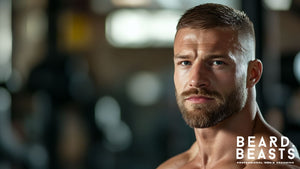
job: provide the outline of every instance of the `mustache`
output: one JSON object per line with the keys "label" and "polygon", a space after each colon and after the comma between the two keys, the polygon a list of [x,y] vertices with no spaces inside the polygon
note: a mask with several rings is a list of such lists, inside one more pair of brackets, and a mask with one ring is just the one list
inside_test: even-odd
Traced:
{"label": "mustache", "polygon": [[205,88],[194,88],[190,89],[181,93],[181,96],[185,97],[183,98],[191,96],[192,95],[196,95],[208,97],[221,97],[221,96],[218,92],[209,90]]}

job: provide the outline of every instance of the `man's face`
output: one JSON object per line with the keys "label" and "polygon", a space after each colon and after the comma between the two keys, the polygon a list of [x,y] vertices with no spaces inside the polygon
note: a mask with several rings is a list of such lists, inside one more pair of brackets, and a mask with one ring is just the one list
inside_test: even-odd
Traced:
{"label": "man's face", "polygon": [[177,102],[184,119],[190,127],[203,128],[210,127],[215,125],[234,114],[242,110],[246,102],[247,95],[246,88],[247,65],[243,58],[243,51],[241,39],[239,40],[237,32],[230,29],[212,28],[214,29],[199,29],[183,28],[178,31],[174,43],[174,81],[175,85]]}

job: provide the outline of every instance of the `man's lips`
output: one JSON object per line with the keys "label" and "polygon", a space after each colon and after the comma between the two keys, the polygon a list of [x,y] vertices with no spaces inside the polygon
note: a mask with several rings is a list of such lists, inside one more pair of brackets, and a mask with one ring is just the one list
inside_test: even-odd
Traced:
{"label": "man's lips", "polygon": [[206,96],[189,96],[185,98],[185,100],[193,103],[204,103],[214,100],[214,98]]}

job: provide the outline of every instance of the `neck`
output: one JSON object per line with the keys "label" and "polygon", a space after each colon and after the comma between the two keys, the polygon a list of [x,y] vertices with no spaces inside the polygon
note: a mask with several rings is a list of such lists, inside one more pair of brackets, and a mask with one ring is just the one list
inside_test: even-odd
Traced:
{"label": "neck", "polygon": [[259,109],[255,101],[252,102],[252,104],[246,103],[245,107],[239,112],[226,119],[215,126],[207,128],[196,128],[194,129],[196,137],[198,148],[198,152],[196,156],[199,160],[204,168],[209,165],[214,164],[224,159],[228,160],[229,159],[235,160],[236,140],[237,136],[246,136],[253,135],[253,131],[255,126],[255,120],[259,113]]}

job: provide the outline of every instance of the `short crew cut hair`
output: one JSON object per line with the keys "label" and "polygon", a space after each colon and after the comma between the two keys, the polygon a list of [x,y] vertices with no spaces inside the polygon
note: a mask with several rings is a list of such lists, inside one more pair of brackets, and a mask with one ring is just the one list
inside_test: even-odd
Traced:
{"label": "short crew cut hair", "polygon": [[177,31],[183,28],[206,29],[214,28],[219,27],[228,27],[236,31],[244,33],[248,33],[255,39],[253,24],[247,15],[243,12],[224,5],[218,4],[209,3],[205,4],[202,4],[194,7],[186,11],[182,16],[179,21],[177,25]]}

